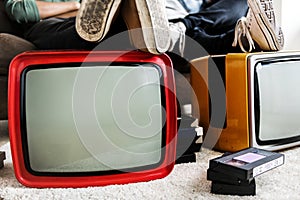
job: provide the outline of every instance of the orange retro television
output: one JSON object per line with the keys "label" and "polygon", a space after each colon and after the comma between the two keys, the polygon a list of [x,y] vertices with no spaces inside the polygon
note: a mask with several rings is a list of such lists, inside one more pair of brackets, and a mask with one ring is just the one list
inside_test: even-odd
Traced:
{"label": "orange retro television", "polygon": [[11,62],[9,74],[9,120],[10,140],[14,169],[16,177],[24,186],[35,187],[84,187],[147,181],[167,176],[173,168],[175,162],[176,152],[177,113],[173,71],[171,61],[167,55],[153,55],[137,51],[88,51],[40,51],[38,52],[27,52],[19,55]]}
{"label": "orange retro television", "polygon": [[210,138],[214,138],[212,143],[214,148],[223,151],[235,151],[250,147],[256,147],[269,150],[277,150],[294,146],[300,144],[300,93],[299,89],[300,81],[300,52],[264,52],[259,53],[234,53],[225,55],[204,57],[191,61],[191,83],[196,95],[193,102],[193,114],[197,116],[200,120],[200,125],[204,127],[206,131],[206,137]]}

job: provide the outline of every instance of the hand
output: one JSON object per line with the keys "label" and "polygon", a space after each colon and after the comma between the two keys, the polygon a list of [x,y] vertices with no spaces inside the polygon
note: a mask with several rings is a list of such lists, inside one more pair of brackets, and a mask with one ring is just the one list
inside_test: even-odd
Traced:
{"label": "hand", "polygon": [[43,19],[51,17],[64,16],[74,16],[74,13],[77,12],[80,7],[80,3],[76,1],[62,2],[50,2],[40,1],[36,1],[37,6],[40,14],[40,18]]}

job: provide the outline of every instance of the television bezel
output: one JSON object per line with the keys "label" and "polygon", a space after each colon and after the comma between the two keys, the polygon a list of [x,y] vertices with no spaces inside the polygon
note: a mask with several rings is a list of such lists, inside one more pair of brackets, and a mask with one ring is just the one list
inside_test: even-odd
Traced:
{"label": "television bezel", "polygon": [[300,132],[299,136],[287,138],[273,140],[261,141],[259,135],[258,127],[258,123],[259,119],[257,119],[259,114],[256,108],[257,108],[259,101],[257,97],[257,89],[256,68],[258,63],[265,62],[269,62],[267,63],[273,62],[273,63],[277,62],[281,62],[293,60],[297,60],[300,61],[300,52],[294,51],[286,51],[284,52],[267,52],[250,54],[247,58],[248,74],[248,78],[249,110],[249,120],[250,145],[251,147],[262,148],[267,150],[274,151],[288,148],[300,145]]}
{"label": "television bezel", "polygon": [[[9,73],[8,94],[8,115],[10,135],[10,143],[14,169],[17,180],[25,186],[41,188],[50,187],[59,187],[63,188],[68,187],[76,187],[99,186],[114,184],[121,184],[153,180],[165,177],[171,172],[174,166],[176,158],[177,128],[177,112],[175,84],[171,59],[166,54],[156,55],[139,51],[70,51],[65,51],[33,51],[20,54],[13,59],[10,65]],[[24,149],[21,126],[21,86],[22,72],[28,67],[68,63],[96,63],[103,62],[107,63],[112,62],[121,64],[136,63],[149,63],[154,64],[160,68],[162,72],[164,101],[166,111],[165,134],[165,144],[162,144],[165,152],[162,162],[156,167],[139,171],[108,174],[99,173],[98,175],[92,174],[91,175],[75,174],[63,176],[49,175],[44,175],[32,173],[26,168],[26,159],[24,155]]]}

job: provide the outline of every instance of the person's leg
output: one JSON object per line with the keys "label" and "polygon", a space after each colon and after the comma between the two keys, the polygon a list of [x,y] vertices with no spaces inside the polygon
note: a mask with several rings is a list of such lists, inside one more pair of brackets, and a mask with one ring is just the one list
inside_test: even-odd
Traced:
{"label": "person's leg", "polygon": [[[227,53],[232,51],[247,52],[264,50],[265,51],[273,51],[282,50],[284,43],[284,37],[280,26],[276,25],[275,14],[273,4],[273,0],[214,0],[215,2],[209,6],[205,7],[202,11],[196,14],[186,16],[182,21],[187,28],[186,34],[198,42],[211,54]],[[233,49],[232,45],[235,46]]]}
{"label": "person's leg", "polygon": [[67,19],[55,18],[51,18],[43,20],[35,24],[27,30],[25,31],[24,36],[25,38],[35,44],[38,49],[90,49],[94,48],[97,43],[88,42],[82,39],[77,33],[75,29],[75,17]]}
{"label": "person's leg", "polygon": [[209,34],[221,34],[234,28],[237,22],[241,17],[246,16],[249,6],[248,8],[247,0],[218,0],[209,6],[204,8],[204,9],[197,13],[186,16],[183,20],[187,27],[187,32],[193,32],[194,29],[200,28],[204,30]]}
{"label": "person's leg", "polygon": [[[232,43],[234,39],[234,31],[236,23],[239,19],[247,14],[248,8],[247,0],[218,0],[204,7],[200,12],[195,14],[191,14],[187,16],[183,19],[172,20],[171,22],[183,22],[186,27],[186,35],[192,39],[186,42],[197,42],[210,54],[221,54],[231,52],[237,52],[241,49],[232,47]],[[194,50],[189,51],[189,47],[194,46],[191,44],[187,44],[185,49],[186,55],[190,58],[202,56],[203,55],[192,55],[197,54]]]}
{"label": "person's leg", "polygon": [[[58,18],[50,18],[42,21],[32,26],[25,32],[24,37],[30,41],[34,44],[40,49],[78,49],[91,50],[102,45],[98,42],[90,42],[85,40],[80,37],[76,31],[75,26],[75,17],[73,18],[64,19]],[[110,29],[103,41],[114,35],[121,32],[126,30],[126,27],[121,17],[118,17],[113,24]],[[122,37],[122,41],[117,42],[117,44],[106,45],[105,48],[111,48],[109,50],[118,48],[118,50],[124,50],[130,46],[129,40],[128,36],[127,38]]]}
{"label": "person's leg", "polygon": [[[206,50],[208,54],[224,54],[228,53],[241,52],[240,48],[234,47],[232,45],[234,38],[235,30],[233,29],[230,30],[221,34],[217,34],[215,35],[206,33],[206,31],[199,29],[200,30],[195,30],[193,36],[194,42],[196,41],[197,42]],[[189,56],[195,57],[199,57],[196,52],[192,51],[190,51]],[[186,50],[187,53],[190,50]],[[189,46],[191,45],[186,45]]]}

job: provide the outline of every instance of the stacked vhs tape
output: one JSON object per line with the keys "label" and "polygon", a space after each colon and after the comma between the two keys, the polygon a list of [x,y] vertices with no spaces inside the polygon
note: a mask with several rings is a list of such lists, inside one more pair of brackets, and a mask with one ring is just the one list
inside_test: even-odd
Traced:
{"label": "stacked vhs tape", "polygon": [[4,160],[6,159],[5,152],[0,151],[0,168],[3,168],[4,166]]}
{"label": "stacked vhs tape", "polygon": [[207,180],[212,181],[211,188],[211,192],[215,194],[234,195],[238,195],[242,196],[247,195],[256,195],[256,190],[255,177],[259,175],[275,168],[284,164],[284,155],[279,153],[273,152],[268,151],[255,148],[250,148],[231,154],[226,154],[220,157],[210,160],[209,165],[207,172]]}
{"label": "stacked vhs tape", "polygon": [[182,117],[178,119],[178,130],[177,137],[176,158],[176,164],[182,163],[195,162],[196,162],[196,153],[200,151],[202,144],[203,131],[202,127],[198,127],[198,119],[188,116],[182,116]]}

